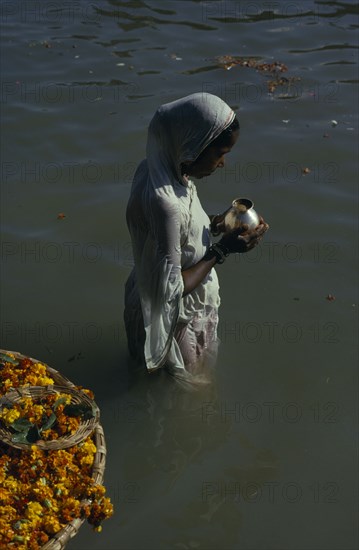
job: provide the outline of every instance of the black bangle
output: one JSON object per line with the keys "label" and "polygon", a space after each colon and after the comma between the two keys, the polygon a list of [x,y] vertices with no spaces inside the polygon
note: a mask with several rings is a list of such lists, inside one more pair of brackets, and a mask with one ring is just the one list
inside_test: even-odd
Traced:
{"label": "black bangle", "polygon": [[226,246],[225,247],[223,243],[219,241],[220,242],[215,243],[215,246],[219,248],[221,248],[220,249],[226,258],[230,253],[230,251]]}
{"label": "black bangle", "polygon": [[209,260],[215,257],[216,257],[216,263],[220,264],[224,263],[225,259],[229,254],[229,250],[220,243],[215,243],[210,246],[205,255],[203,259],[205,260]]}

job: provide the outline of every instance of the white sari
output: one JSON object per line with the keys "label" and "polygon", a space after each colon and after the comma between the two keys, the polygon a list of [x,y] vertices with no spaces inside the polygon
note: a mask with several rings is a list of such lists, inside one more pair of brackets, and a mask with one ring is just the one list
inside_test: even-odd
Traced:
{"label": "white sari", "polygon": [[181,175],[181,163],[194,161],[210,142],[232,123],[235,115],[228,105],[219,98],[208,93],[197,93],[161,106],[156,112],[149,126],[147,145],[147,159],[141,162],[135,174],[126,215],[132,242],[135,266],[126,284],[125,303],[125,321],[130,350],[133,356],[144,347],[144,357],[148,372],[166,366],[173,374],[187,378],[187,371],[181,347],[174,336],[178,327],[201,325],[204,333],[210,317],[217,312],[220,301],[217,275],[214,268],[191,293],[183,297],[183,280],[181,271],[194,265],[202,259],[211,242],[209,226],[210,222],[199,201],[194,183]]}

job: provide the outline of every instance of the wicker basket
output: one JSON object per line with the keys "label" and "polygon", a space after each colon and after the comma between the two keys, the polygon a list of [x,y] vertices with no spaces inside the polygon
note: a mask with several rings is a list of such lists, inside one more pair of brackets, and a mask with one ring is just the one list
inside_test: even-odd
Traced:
{"label": "wicker basket", "polygon": [[[96,484],[102,484],[104,478],[104,474],[106,462],[106,446],[103,427],[98,423],[94,428],[93,437],[96,449],[92,471],[92,478]],[[76,535],[85,520],[85,517],[75,519],[70,522],[50,539],[46,544],[42,546],[42,550],[63,550],[70,539]],[[19,359],[29,359],[35,362],[40,362],[45,365],[49,375],[55,382],[55,384],[63,387],[68,390],[77,388],[71,381],[54,369],[50,367],[45,363],[36,359],[22,355],[18,352],[0,349],[0,353],[6,354],[10,353]],[[90,499],[84,499],[81,503],[82,507],[91,503]]]}
{"label": "wicker basket", "polygon": [[0,439],[7,444],[20,449],[29,449],[29,446],[34,445],[43,450],[55,450],[64,449],[78,444],[91,434],[98,423],[99,419],[99,409],[93,400],[88,397],[85,393],[69,387],[56,385],[49,385],[47,386],[35,386],[15,388],[14,390],[10,391],[0,398],[0,408],[2,400],[6,405],[19,402],[24,397],[30,397],[35,400],[50,395],[54,395],[64,393],[71,396],[71,404],[84,404],[91,408],[94,414],[93,418],[81,420],[79,427],[74,434],[65,435],[57,439],[46,441],[40,440],[33,443],[27,443],[13,442],[12,438],[13,432],[6,426],[0,424]]}
{"label": "wicker basket", "polygon": [[14,355],[16,359],[29,359],[34,362],[43,364],[46,368],[50,377],[54,380],[55,384],[69,388],[77,389],[75,385],[67,378],[56,370],[50,367],[44,362],[22,354],[18,352],[0,349],[0,354],[6,355],[10,354]]}

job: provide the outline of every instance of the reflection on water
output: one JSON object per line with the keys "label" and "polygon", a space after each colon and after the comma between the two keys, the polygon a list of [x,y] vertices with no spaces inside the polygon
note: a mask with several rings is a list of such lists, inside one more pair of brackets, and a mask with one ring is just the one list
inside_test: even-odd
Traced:
{"label": "reflection on water", "polygon": [[[116,10],[106,10],[95,7],[96,11],[99,15],[109,17],[116,20],[119,27],[125,31],[131,31],[149,27],[155,29],[162,25],[172,24],[179,25],[188,26],[195,30],[205,31],[208,30],[215,30],[216,27],[211,26],[194,21],[178,20],[160,18],[148,15],[138,15],[130,11]],[[151,10],[166,15],[176,15],[176,12],[168,10],[160,10]],[[142,5],[130,6],[126,5],[126,7],[132,7],[139,8],[143,7],[148,9],[148,5],[140,3]],[[108,2],[116,6],[122,4],[117,2]]]}
{"label": "reflection on water", "polygon": [[[276,478],[278,462],[271,449],[259,448],[243,435],[239,435],[237,456],[224,463],[213,461],[213,455],[228,445],[233,435],[233,426],[235,419],[233,412],[224,413],[215,382],[194,392],[186,392],[164,373],[159,373],[158,379],[138,377],[130,396],[141,409],[140,420],[122,452],[122,474],[125,479],[136,479],[144,492],[154,495],[154,508],[162,498],[176,496],[176,506],[162,512],[165,526],[162,547],[218,549],[224,538],[229,548],[238,540],[242,521],[241,507],[243,501],[254,502],[267,482]],[[171,536],[171,530],[179,533],[185,529],[187,535]]]}

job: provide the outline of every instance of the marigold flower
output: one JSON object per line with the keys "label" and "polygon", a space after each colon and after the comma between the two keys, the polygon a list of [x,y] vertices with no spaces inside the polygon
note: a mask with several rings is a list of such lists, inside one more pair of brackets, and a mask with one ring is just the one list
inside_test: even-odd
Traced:
{"label": "marigold flower", "polygon": [[43,508],[40,503],[36,502],[29,502],[26,509],[25,513],[25,517],[31,521],[33,522],[35,519],[35,521],[39,520],[39,519],[43,512]]}
{"label": "marigold flower", "polygon": [[11,424],[20,417],[20,413],[17,409],[13,408],[7,409],[9,408],[4,407],[0,413],[0,419],[4,420],[7,425]]}
{"label": "marigold flower", "polygon": [[49,516],[45,521],[43,525],[43,526],[47,534],[53,535],[60,531],[63,525],[64,524],[61,524],[56,516]]}
{"label": "marigold flower", "polygon": [[[101,531],[101,522],[112,515],[114,509],[109,499],[105,497],[105,487],[94,482],[91,469],[96,451],[96,447],[90,435],[83,442],[68,449],[55,451],[44,451],[33,445],[27,450],[19,450],[0,442],[0,548],[13,548],[17,550],[39,550],[54,535],[73,519],[84,515],[97,531]],[[64,411],[66,403],[71,403],[71,397],[67,394],[50,394],[45,399],[41,398],[36,401],[31,397],[24,397],[11,408],[3,408],[0,415],[0,421],[10,424],[19,418],[30,418],[42,425],[53,412],[58,412],[57,423],[61,422],[67,434],[77,430],[80,422],[79,417],[68,417]],[[6,393],[9,389],[25,385],[50,385],[54,383],[47,370],[46,366],[39,362],[24,358],[17,364],[2,359],[0,370],[0,394]],[[52,439],[59,437],[60,432],[55,425],[42,433],[42,437]],[[53,411],[53,405],[62,396],[66,400]],[[84,507],[82,503],[85,498],[91,502]],[[81,389],[92,397],[90,390]],[[7,354],[14,359],[14,354]]]}

